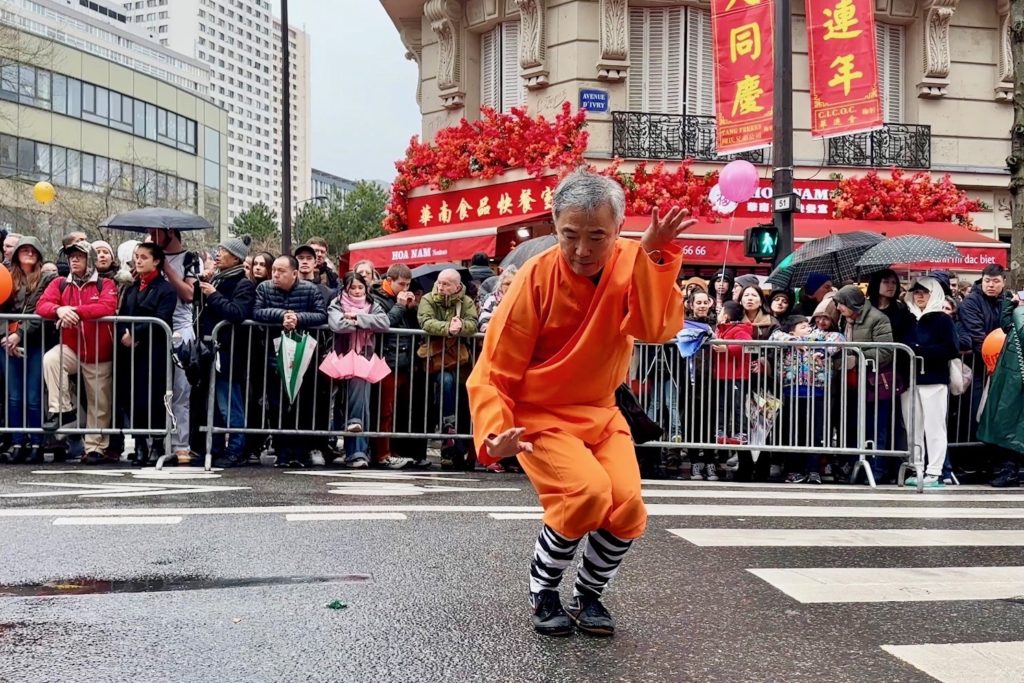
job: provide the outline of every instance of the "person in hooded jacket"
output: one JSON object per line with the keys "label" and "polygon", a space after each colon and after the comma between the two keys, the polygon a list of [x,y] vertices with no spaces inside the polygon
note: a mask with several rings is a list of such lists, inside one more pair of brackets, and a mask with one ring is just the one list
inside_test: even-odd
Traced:
{"label": "person in hooded jacket", "polygon": [[725,269],[715,274],[712,279],[712,291],[710,292],[714,298],[715,310],[720,311],[723,303],[726,301],[734,300],[734,293],[735,277],[731,270]]}
{"label": "person in hooded jacket", "polygon": [[[835,310],[834,298],[837,292],[829,275],[815,272],[808,275],[797,306],[795,307],[794,312],[809,317],[813,316],[816,309],[823,304],[831,311]],[[833,315],[838,319],[838,313]]]}
{"label": "person in hooded jacket", "polygon": [[[9,322],[1,343],[2,369],[7,389],[7,427],[12,428],[10,445],[0,456],[0,460],[16,463],[40,464],[43,460],[41,433],[26,434],[17,430],[21,428],[38,429],[42,426],[43,406],[42,360],[48,337],[52,336],[52,326],[36,318]],[[43,254],[39,241],[33,236],[22,236],[16,243],[11,256],[12,294],[3,306],[2,311],[9,314],[31,315],[36,313],[37,302],[55,276],[42,273]]]}
{"label": "person in hooded jacket", "polygon": [[[908,327],[905,343],[913,349],[916,357],[922,359],[917,376],[914,391],[905,391],[900,397],[905,423],[912,426],[909,436],[912,445],[927,453],[927,467],[923,486],[930,488],[943,487],[942,473],[946,460],[947,442],[947,418],[950,380],[949,361],[959,356],[956,332],[952,319],[942,311],[945,297],[940,281],[928,276],[917,279],[909,288],[907,298],[908,308],[915,321]],[[905,481],[908,486],[916,486],[916,476]]]}
{"label": "person in hooded jacket", "polygon": [[884,269],[873,274],[869,281],[867,289],[867,297],[874,308],[884,314],[889,319],[894,339],[897,343],[903,343],[908,333],[910,327],[914,325],[914,317],[908,309],[898,275],[892,269]]}
{"label": "person in hooded jacket", "polygon": [[[85,240],[66,247],[70,275],[50,282],[37,304],[36,313],[45,319],[56,320],[60,333],[60,343],[44,354],[43,369],[50,412],[54,418],[44,426],[54,430],[77,420],[70,393],[69,374],[79,374],[85,391],[87,410],[85,429],[109,429],[111,422],[111,392],[114,324],[95,320],[116,314],[118,295],[114,281],[99,277],[95,268],[95,249]],[[93,432],[86,435],[84,463],[101,465],[107,458],[103,455],[110,441],[106,435]]]}
{"label": "person in hooded jacket", "polygon": [[[169,352],[167,334],[149,324],[138,324],[119,322],[116,329],[116,345],[115,360],[118,370],[115,374],[118,397],[118,422],[129,433],[135,430],[166,430],[166,412],[164,401],[167,388],[167,360]],[[165,257],[162,248],[153,243],[144,243],[137,246],[134,258],[135,281],[124,291],[119,311],[119,316],[148,317],[160,319],[171,328],[177,301],[176,291],[161,274]],[[146,465],[163,451],[163,438],[136,435],[132,464],[138,466]]]}
{"label": "person in hooded jacket", "polygon": [[768,305],[768,311],[770,315],[780,322],[791,315],[794,308],[795,298],[791,290],[783,289],[774,289],[769,295],[767,299]]}
{"label": "person in hooded jacket", "polygon": [[478,252],[472,258],[469,270],[471,278],[478,286],[483,283],[487,279],[496,275],[495,271],[490,267],[490,260],[486,253]]}

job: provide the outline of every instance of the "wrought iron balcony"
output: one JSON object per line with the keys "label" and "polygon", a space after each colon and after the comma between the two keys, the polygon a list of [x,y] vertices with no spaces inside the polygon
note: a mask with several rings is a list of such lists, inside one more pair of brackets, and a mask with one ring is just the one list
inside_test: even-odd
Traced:
{"label": "wrought iron balcony", "polygon": [[867,133],[834,137],[828,139],[828,165],[883,168],[896,167],[911,169],[929,169],[931,165],[931,126],[887,123],[880,129]]}
{"label": "wrought iron balcony", "polygon": [[666,160],[690,158],[703,161],[729,161],[735,159],[745,159],[754,163],[765,163],[765,150],[761,149],[734,155],[718,156],[716,152],[716,137],[715,120],[713,116],[680,115],[639,112],[612,112],[612,154],[621,158]]}

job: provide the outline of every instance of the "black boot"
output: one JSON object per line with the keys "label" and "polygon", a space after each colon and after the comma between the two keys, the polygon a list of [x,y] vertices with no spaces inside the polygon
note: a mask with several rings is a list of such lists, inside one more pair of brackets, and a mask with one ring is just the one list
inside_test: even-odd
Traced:
{"label": "black boot", "polygon": [[613,618],[597,597],[587,596],[577,596],[569,607],[568,614],[580,630],[590,635],[605,637],[614,635],[615,626]]}
{"label": "black boot", "polygon": [[136,441],[134,453],[133,457],[131,461],[131,465],[137,467],[143,467],[149,465],[149,447],[145,440]]}
{"label": "black boot", "polygon": [[558,592],[554,590],[543,590],[538,593],[531,593],[531,605],[533,609],[533,623],[535,631],[543,635],[554,636],[566,636],[571,634],[573,629],[572,621],[562,605]]}

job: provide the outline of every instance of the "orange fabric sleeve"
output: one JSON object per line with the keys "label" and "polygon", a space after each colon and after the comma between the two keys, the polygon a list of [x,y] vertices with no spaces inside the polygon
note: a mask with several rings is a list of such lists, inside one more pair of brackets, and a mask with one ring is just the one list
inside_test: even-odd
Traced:
{"label": "orange fabric sleeve", "polygon": [[487,454],[484,439],[489,435],[495,435],[517,426],[512,410],[514,403],[512,399],[513,388],[521,382],[533,356],[536,340],[540,332],[541,322],[536,309],[534,284],[536,275],[536,268],[520,271],[498,307],[487,330],[482,351],[466,383],[473,420],[474,439],[479,461],[486,465],[498,461]]}
{"label": "orange fabric sleeve", "polygon": [[633,268],[633,275],[628,297],[627,313],[619,329],[625,334],[644,342],[663,343],[672,339],[682,329],[684,319],[683,296],[675,282],[682,264],[682,249],[676,245],[671,245],[662,250],[663,264],[656,264],[642,248],[637,248]]}

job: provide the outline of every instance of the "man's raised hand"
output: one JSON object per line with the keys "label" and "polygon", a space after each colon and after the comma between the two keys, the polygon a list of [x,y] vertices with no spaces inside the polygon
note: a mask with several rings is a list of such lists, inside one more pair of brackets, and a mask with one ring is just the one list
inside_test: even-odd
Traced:
{"label": "man's raised hand", "polygon": [[689,210],[678,207],[673,207],[662,217],[656,207],[652,212],[651,221],[641,239],[641,246],[647,252],[659,251],[671,245],[678,236],[680,232],[696,224],[696,220],[689,218],[690,214]]}

